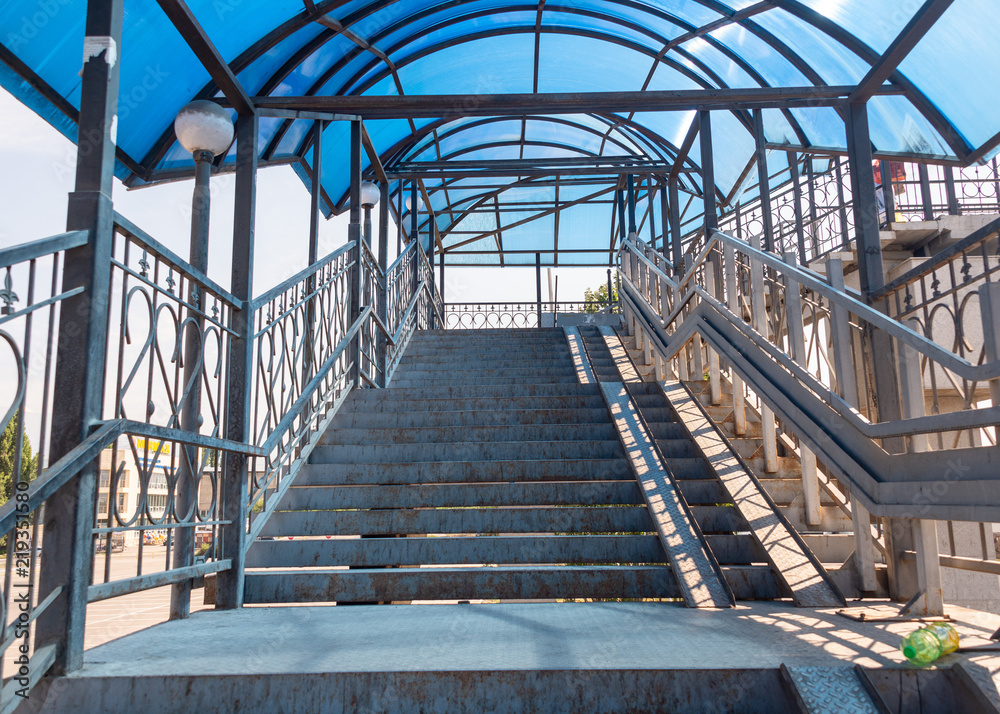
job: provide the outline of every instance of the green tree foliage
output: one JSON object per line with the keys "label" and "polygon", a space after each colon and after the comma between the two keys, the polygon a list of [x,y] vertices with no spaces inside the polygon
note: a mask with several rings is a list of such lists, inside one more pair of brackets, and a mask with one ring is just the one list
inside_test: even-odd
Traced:
{"label": "green tree foliage", "polygon": [[[17,414],[8,423],[0,436],[0,504],[6,503],[12,494],[16,449],[16,430]],[[33,455],[30,439],[25,434],[21,455],[21,480],[30,481],[34,479],[37,467],[37,455]]]}
{"label": "green tree foliage", "polygon": [[[607,284],[602,284],[595,290],[587,288],[584,294],[585,302],[584,311],[588,313],[595,313],[608,306],[608,288]],[[616,287],[613,287],[612,298],[613,303],[618,301],[618,292]]]}

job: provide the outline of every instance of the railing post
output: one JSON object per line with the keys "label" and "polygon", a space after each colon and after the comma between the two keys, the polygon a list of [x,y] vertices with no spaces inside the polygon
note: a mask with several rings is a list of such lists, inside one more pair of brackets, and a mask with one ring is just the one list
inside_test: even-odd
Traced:
{"label": "railing post", "polygon": [[[87,437],[92,427],[102,416],[113,235],[112,185],[115,157],[115,126],[118,100],[123,0],[91,0],[87,3],[85,29],[88,51],[83,65],[75,188],[68,201],[67,230],[89,230],[88,244],[66,252],[62,286],[64,291],[82,287],[85,291],[61,302],[58,339],[49,463],[54,463]],[[55,493],[44,508],[45,551],[42,555],[38,602],[61,586],[63,591],[38,619],[35,650],[48,645],[56,646],[56,658],[50,674],[62,674],[82,667],[86,609],[91,570],[97,462],[93,463]]]}
{"label": "railing post", "polygon": [[[892,181],[891,161],[881,160],[879,166],[881,181],[881,185],[885,210],[885,224],[890,227],[895,222],[896,204]],[[852,175],[854,172],[855,167],[852,162]]]}
{"label": "railing post", "polygon": [[[1000,317],[1000,283],[994,282],[989,282],[982,284],[978,290],[981,308],[981,318],[983,325],[985,362],[989,363],[1000,360]],[[1000,407],[1000,379],[989,380],[989,387],[992,405]],[[1000,445],[1000,426],[995,426],[994,431],[995,442]]]}
{"label": "railing post", "polygon": [[[750,263],[752,311],[754,329],[766,339],[769,335],[769,328],[766,310],[766,302],[763,264],[751,256]],[[776,432],[776,426],[773,411],[767,406],[762,403],[760,411],[761,416],[765,469],[766,473],[776,473],[778,469],[778,462]],[[760,249],[760,235],[754,234],[751,238],[751,245],[755,248]]]}
{"label": "railing post", "polygon": [[[379,218],[379,239],[378,256],[379,266],[382,278],[381,285],[376,280],[375,287],[378,315],[383,325],[388,326],[388,277],[387,273],[388,263],[388,240],[389,206],[390,197],[388,181],[383,181],[380,185]],[[380,386],[384,387],[388,386],[387,361],[388,341],[386,335],[378,329],[377,352],[377,366],[381,379]],[[442,253],[442,272],[444,266]]]}
{"label": "railing post", "polygon": [[[924,592],[916,612],[928,616],[939,616],[944,614],[943,592],[936,520],[911,518],[895,520],[899,527],[909,525],[916,558],[917,587]],[[912,347],[900,341],[897,346],[900,371],[902,418],[911,418],[925,416],[924,389],[921,367],[920,356]],[[912,453],[920,453],[926,451],[928,447],[926,435],[909,436],[908,450]]]}
{"label": "railing post", "polygon": [[753,123],[759,191],[759,195],[763,236],[763,249],[768,252],[774,252],[774,242],[773,219],[770,191],[770,178],[768,173],[766,139],[763,124],[762,110],[758,109],[753,114]]}
{"label": "railing post", "polygon": [[[324,126],[324,122],[316,121],[314,125],[313,160],[311,183],[310,221],[307,265],[312,265],[318,261],[318,249],[322,186],[322,138]],[[306,323],[303,384],[308,383],[312,376],[312,370],[318,366],[313,364],[313,347],[315,339],[315,327],[316,317],[315,304],[313,300],[309,300],[306,308],[307,312]],[[314,291],[316,286],[315,276],[309,276],[308,287],[310,293]]]}
{"label": "railing post", "polygon": [[[708,360],[709,364],[708,368],[709,376],[710,396],[712,405],[717,406],[721,404],[722,400],[721,375],[719,355],[716,351],[708,347]],[[706,291],[711,295],[718,297],[718,292],[716,288],[715,274],[714,270],[708,269],[705,274],[706,282]]]}
{"label": "railing post", "polygon": [[[854,409],[858,409],[859,399],[855,367],[851,352],[852,337],[850,331],[849,315],[847,309],[834,301],[831,305],[831,327],[833,347],[833,358],[837,389],[844,400]],[[874,592],[878,589],[875,568],[875,548],[871,530],[871,518],[868,511],[853,492],[850,496],[855,548],[854,562],[860,590],[864,592]],[[832,288],[844,294],[845,289],[842,259],[827,259],[826,268],[828,281]]]}
{"label": "railing post", "polygon": [[[242,115],[237,118],[236,129],[237,146],[231,290],[243,305],[231,312],[231,327],[236,334],[230,337],[227,363],[225,429],[226,439],[247,444],[251,439],[254,337],[254,314],[251,308],[253,285],[258,122],[257,115]],[[229,522],[220,527],[220,557],[232,560],[232,569],[218,573],[216,583],[216,608],[221,609],[242,608],[244,600],[244,572],[247,532],[249,478],[248,457],[228,452],[225,456],[222,508],[222,519]]]}
{"label": "railing post", "polygon": [[922,207],[923,211],[923,219],[926,221],[934,221],[933,204],[929,176],[929,172],[926,164],[920,163],[918,166],[918,171],[920,186]]}
{"label": "railing post", "polygon": [[542,294],[541,271],[541,263],[540,252],[536,252],[535,255],[536,279],[536,306],[538,318],[537,328],[542,330]]}
{"label": "railing post", "polygon": [[[793,358],[808,371],[809,358],[806,351],[802,313],[802,303],[799,283],[786,273],[785,280],[785,305],[789,344]],[[819,526],[821,522],[820,496],[816,457],[800,440],[800,453],[801,479],[803,490],[805,521],[808,526]],[[790,251],[783,254],[783,258],[788,265],[795,267],[797,263],[796,254]]]}
{"label": "railing post", "polygon": [[[734,315],[740,315],[736,263],[736,255],[735,248],[727,243],[724,247],[724,276],[726,289],[727,305]],[[734,429],[736,436],[743,436],[747,433],[746,407],[742,378],[732,368],[731,372],[733,396]]]}
{"label": "railing post", "polygon": [[798,160],[796,152],[787,152],[788,159],[791,175],[793,195],[793,209],[798,250],[799,262],[804,266],[808,265],[808,260],[803,221],[803,215],[801,203],[800,188],[800,176],[798,166]]}
{"label": "railing post", "polygon": [[944,174],[945,186],[949,215],[961,215],[961,209],[957,195],[953,168],[950,166],[945,166],[943,170]]}
{"label": "railing post", "polygon": [[[348,322],[349,326],[355,323],[361,313],[361,291],[364,267],[361,218],[360,190],[362,167],[362,153],[361,140],[362,128],[360,120],[352,120],[350,132],[350,161],[349,165],[350,187],[350,212],[348,230],[348,242],[354,242],[355,262],[349,278],[349,301]],[[361,331],[359,330],[349,347],[349,358],[351,365],[349,379],[355,387],[361,387]]]}

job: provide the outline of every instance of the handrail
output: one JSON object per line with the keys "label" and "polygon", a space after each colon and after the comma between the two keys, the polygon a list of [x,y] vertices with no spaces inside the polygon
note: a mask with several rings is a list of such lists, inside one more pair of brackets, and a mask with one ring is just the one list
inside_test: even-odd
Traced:
{"label": "handrail", "polygon": [[393,262],[386,270],[386,276],[393,271],[409,253],[417,243],[416,241],[412,241],[405,246],[405,247]]}
{"label": "handrail", "polygon": [[353,241],[349,241],[338,249],[292,276],[268,291],[250,301],[249,310],[255,311],[265,304],[283,293],[291,286],[308,278],[329,263],[335,260],[355,246]]}
{"label": "handrail", "polygon": [[6,248],[0,249],[0,267],[6,267],[58,252],[82,246],[88,242],[89,232],[85,230],[79,230],[59,234]]}
{"label": "handrail", "polygon": [[767,252],[753,247],[738,239],[720,231],[716,231],[714,237],[781,273],[792,274],[798,283],[836,303],[917,350],[963,378],[976,381],[986,381],[1000,377],[1000,360],[978,365],[973,365],[904,325],[851,296],[832,287],[811,271],[788,263]]}
{"label": "handrail", "polygon": [[284,434],[299,416],[305,405],[311,401],[313,394],[318,388],[366,321],[374,309],[369,305],[362,309],[358,317],[339,342],[332,353],[305,386],[300,395],[273,430],[268,438],[260,448],[265,454],[270,453],[280,441]]}
{"label": "handrail", "polygon": [[638,246],[633,245],[627,241],[623,246],[635,255],[651,269],[656,274],[671,287],[676,290],[680,290],[680,286],[669,276],[644,255],[642,251],[638,250]]}
{"label": "handrail", "polygon": [[184,260],[119,213],[114,212],[114,226],[120,232],[153,250],[159,257],[203,286],[210,290],[235,309],[242,309],[243,301],[236,297],[213,281],[207,275]]}
{"label": "handrail", "polygon": [[[725,314],[732,325],[777,363],[787,369],[818,397],[823,398],[860,433],[871,439],[882,439],[899,436],[979,428],[995,425],[1000,419],[1000,406],[968,411],[951,412],[892,420],[887,422],[870,422],[844,400],[840,395],[817,380],[809,371],[802,367],[792,358],[773,345],[742,320],[735,319],[731,311],[700,286],[696,286],[682,299],[682,305],[675,309],[675,315],[695,294],[720,314]],[[625,294],[633,302],[637,298],[629,293],[640,292],[628,276],[622,275]],[[689,315],[686,321],[698,319],[696,315]]]}

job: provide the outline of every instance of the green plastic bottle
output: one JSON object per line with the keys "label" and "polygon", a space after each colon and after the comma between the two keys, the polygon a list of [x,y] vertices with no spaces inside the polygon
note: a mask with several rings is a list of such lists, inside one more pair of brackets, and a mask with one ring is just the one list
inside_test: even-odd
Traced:
{"label": "green plastic bottle", "polygon": [[901,649],[907,660],[916,665],[928,665],[944,655],[949,654],[957,650],[959,646],[959,635],[951,624],[944,622],[936,622],[917,630],[909,635],[902,638]]}

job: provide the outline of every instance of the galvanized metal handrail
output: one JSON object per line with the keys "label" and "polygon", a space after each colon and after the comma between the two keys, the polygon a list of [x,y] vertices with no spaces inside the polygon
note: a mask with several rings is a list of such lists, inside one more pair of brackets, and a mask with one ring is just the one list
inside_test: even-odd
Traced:
{"label": "galvanized metal handrail", "polygon": [[291,286],[305,280],[326,265],[334,261],[354,247],[354,241],[350,241],[313,264],[295,274],[278,285],[252,300],[249,306],[249,310],[254,311],[282,294]]}
{"label": "galvanized metal handrail", "polygon": [[69,231],[68,232],[5,248],[0,248],[0,268],[9,266],[85,245],[88,241],[89,231]]}

